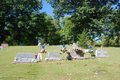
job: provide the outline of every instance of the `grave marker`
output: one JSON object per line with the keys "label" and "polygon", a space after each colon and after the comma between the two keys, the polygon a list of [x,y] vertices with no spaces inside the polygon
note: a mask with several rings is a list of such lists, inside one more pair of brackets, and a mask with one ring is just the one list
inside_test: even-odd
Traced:
{"label": "grave marker", "polygon": [[5,48],[8,48],[8,44],[6,43],[1,43],[1,46]]}
{"label": "grave marker", "polygon": [[74,42],[72,46],[77,47],[77,44],[75,43]]}
{"label": "grave marker", "polygon": [[1,46],[0,45],[1,51],[3,51],[3,47]]}
{"label": "grave marker", "polygon": [[69,52],[72,58],[75,59],[81,59],[79,60],[84,59],[85,59],[84,54],[83,52],[79,52],[75,53],[77,52],[75,51],[71,49],[70,48]]}
{"label": "grave marker", "polygon": [[96,50],[96,57],[102,58],[106,57],[110,57],[108,56],[107,55],[107,50],[105,50],[99,49],[101,50]]}
{"label": "grave marker", "polygon": [[60,54],[61,53],[56,52],[49,52],[47,58],[46,56],[45,60],[62,60],[59,58]]}
{"label": "grave marker", "polygon": [[14,58],[14,63],[36,63],[37,61],[35,58],[35,54],[27,53],[17,53],[17,57]]}

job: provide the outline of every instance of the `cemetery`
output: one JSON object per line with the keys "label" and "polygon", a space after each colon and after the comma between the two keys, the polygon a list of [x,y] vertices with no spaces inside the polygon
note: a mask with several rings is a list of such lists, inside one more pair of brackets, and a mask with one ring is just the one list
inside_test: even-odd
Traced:
{"label": "cemetery", "polygon": [[120,0],[0,0],[0,58],[0,80],[120,80]]}
{"label": "cemetery", "polygon": [[[62,49],[63,45],[60,45],[56,47],[47,45],[43,47],[45,48],[43,49],[47,51],[47,53],[42,53],[42,45],[40,51],[40,46],[9,46],[9,48],[5,48],[5,50],[4,51],[0,51],[0,56],[2,56],[0,62],[1,63],[0,66],[1,70],[0,75],[1,75],[0,79],[6,79],[10,78],[14,80],[18,79],[28,79],[30,80],[35,79],[39,80],[39,78],[47,80],[50,79],[60,80],[63,79],[70,79],[75,80],[82,79],[93,79],[91,80],[101,79],[106,80],[111,79],[116,80],[120,79],[119,75],[120,63],[119,55],[120,51],[119,48],[113,47],[106,47],[100,48],[102,47],[97,47],[97,49],[95,52],[96,57],[91,56],[88,55],[91,53],[83,53],[86,49],[70,45],[65,45],[66,49],[65,47],[66,52],[62,53],[61,49]],[[68,53],[70,54],[71,58],[69,56],[68,58]],[[115,75],[116,76],[111,76],[111,75]],[[37,76],[36,78],[33,76]],[[64,60],[61,59],[65,58],[64,59]],[[63,56],[64,53],[64,58]]]}

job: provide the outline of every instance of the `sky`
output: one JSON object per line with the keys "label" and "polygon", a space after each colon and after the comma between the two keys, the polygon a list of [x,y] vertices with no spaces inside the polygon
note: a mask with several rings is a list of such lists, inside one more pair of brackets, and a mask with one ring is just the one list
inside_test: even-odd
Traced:
{"label": "sky", "polygon": [[[49,3],[48,4],[46,0],[42,0],[43,7],[41,11],[40,9],[40,12],[45,12],[50,15],[53,17],[51,18],[55,18],[52,16],[54,15],[53,10],[53,9]],[[71,15],[66,15],[66,14],[63,16],[69,16]],[[60,20],[61,20],[61,19],[60,18]]]}
{"label": "sky", "polygon": [[46,0],[42,0],[43,6],[42,10],[39,11],[41,12],[45,12],[50,15],[53,16],[54,14],[53,13],[53,9],[49,3],[48,4]]}

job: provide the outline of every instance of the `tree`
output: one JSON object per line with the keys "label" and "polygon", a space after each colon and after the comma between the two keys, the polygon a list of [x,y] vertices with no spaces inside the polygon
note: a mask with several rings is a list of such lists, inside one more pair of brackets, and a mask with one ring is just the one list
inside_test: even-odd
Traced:
{"label": "tree", "polygon": [[77,34],[81,34],[84,29],[86,30],[86,33],[89,33],[89,39],[91,39],[91,35],[94,39],[97,35],[97,37],[101,36],[101,34],[103,31],[102,29],[104,25],[104,19],[102,19],[106,16],[112,16],[113,12],[112,11],[111,5],[113,4],[117,4],[118,0],[95,0],[97,1],[93,0],[56,0],[58,1],[54,0],[45,0],[49,3],[50,3],[53,8],[54,8],[55,18],[59,18],[64,16],[66,14],[70,14],[71,16],[70,20],[71,18],[72,23],[74,23],[75,27],[73,28],[71,32],[76,32]]}
{"label": "tree", "polygon": [[105,6],[103,6],[101,10],[105,12],[106,13],[108,14],[106,15],[105,15],[101,18],[101,22],[103,26],[101,28],[102,32],[101,30],[102,35],[106,36],[105,37],[105,42],[104,40],[105,44],[103,45],[110,45],[110,39],[113,38],[113,28],[114,28],[112,20],[115,15],[114,16],[115,10],[112,8],[111,7],[112,4],[110,3]]}
{"label": "tree", "polygon": [[[36,0],[33,1],[29,0],[16,0],[12,1],[10,0],[6,2],[10,3],[10,5],[12,9],[9,11],[12,12],[8,15],[5,15],[9,17],[8,18],[6,22],[8,24],[10,24],[6,26],[7,30],[8,32],[9,30],[11,40],[14,40],[14,43],[20,44],[18,43],[32,44],[36,44],[37,41],[36,38],[38,34],[36,33],[38,32],[40,28],[37,28],[41,26],[38,21],[39,21],[37,17],[41,16],[40,15],[38,11],[41,9],[42,9],[42,1]],[[27,43],[23,41],[27,40],[28,41]]]}
{"label": "tree", "polygon": [[74,32],[70,32],[74,30],[71,29],[74,29],[75,25],[73,24],[71,20],[69,20],[69,16],[64,17],[66,18],[62,18],[62,23],[61,21],[62,28],[61,26],[60,34],[62,38],[62,42],[63,40],[65,43],[69,43],[69,44],[77,41],[75,41],[75,40],[77,36],[78,35]]}
{"label": "tree", "polygon": [[6,0],[0,0],[0,43],[4,43],[3,42],[7,36],[8,34],[9,36],[9,32],[7,31],[7,27],[5,27],[10,25],[8,24],[7,23],[8,19],[10,14],[11,14],[12,7],[11,3],[13,2],[11,0],[10,2]]}
{"label": "tree", "polygon": [[79,41],[78,39],[78,46],[85,48],[88,48],[87,45],[88,38],[86,33],[85,30],[81,33],[83,34],[79,34],[78,37]]}
{"label": "tree", "polygon": [[115,28],[114,26],[115,36],[117,36],[117,38],[116,42],[119,46],[120,34],[120,30],[119,32],[120,28],[120,9],[118,9],[115,16],[113,20],[115,21],[113,21],[114,23]]}

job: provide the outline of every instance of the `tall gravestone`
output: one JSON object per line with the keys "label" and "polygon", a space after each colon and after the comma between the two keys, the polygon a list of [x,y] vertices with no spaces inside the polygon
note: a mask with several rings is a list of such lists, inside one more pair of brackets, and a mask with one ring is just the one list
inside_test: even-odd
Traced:
{"label": "tall gravestone", "polygon": [[99,49],[101,50],[96,50],[96,57],[101,58],[110,57],[108,56],[107,55],[107,50],[105,50]]}
{"label": "tall gravestone", "polygon": [[17,53],[17,57],[14,58],[14,63],[36,63],[37,61],[36,57],[35,59],[35,54],[27,53]]}

